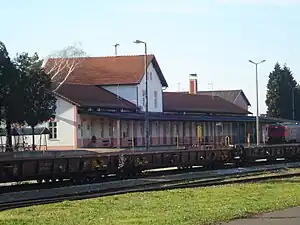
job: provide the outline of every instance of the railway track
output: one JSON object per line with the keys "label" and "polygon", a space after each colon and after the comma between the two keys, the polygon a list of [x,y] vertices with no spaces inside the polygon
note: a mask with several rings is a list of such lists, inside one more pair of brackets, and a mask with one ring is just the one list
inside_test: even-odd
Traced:
{"label": "railway track", "polygon": [[[26,191],[38,189],[44,189],[55,188],[73,186],[77,185],[72,182],[73,181],[68,180],[64,180],[64,181],[57,182],[41,183],[37,183],[37,181],[28,181],[16,183],[0,183],[0,194],[5,193],[22,191]],[[135,178],[135,179],[151,177],[158,176],[163,176],[176,174],[187,173],[192,172],[203,171],[206,169],[202,168],[198,167],[199,168],[192,168],[181,170],[177,169],[173,169],[158,171],[147,171],[133,177],[121,178],[117,176],[113,175],[114,176],[108,176],[104,177],[100,180],[95,181],[92,183],[100,183],[116,181],[121,180],[126,180]],[[212,171],[217,169],[213,169],[210,171]]]}
{"label": "railway track", "polygon": [[[134,179],[147,178],[158,176],[164,176],[177,174],[188,173],[203,171],[219,171],[220,169],[216,168],[208,169],[204,167],[192,167],[194,168],[176,169],[167,170],[159,171],[145,171],[141,174],[136,175],[133,177],[124,177],[120,178],[114,174],[109,176],[104,177],[99,180],[87,182],[79,184],[75,184],[69,180],[65,180],[56,182],[38,183],[35,181],[30,181],[10,183],[0,183],[0,194],[5,193],[23,191],[27,191],[39,189],[41,190],[44,189],[56,188],[73,186],[87,184],[97,184],[122,180]],[[254,168],[260,166],[270,166],[265,164],[260,165],[256,161],[256,163],[245,165],[248,168]],[[234,165],[228,164],[221,169],[235,169]],[[280,161],[279,161],[271,165],[281,165]]]}
{"label": "railway track", "polygon": [[93,193],[75,194],[68,196],[63,196],[52,198],[45,198],[30,200],[22,201],[18,201],[7,203],[0,204],[0,211],[29,206],[45,204],[56,203],[64,201],[70,201],[86,199],[113,195],[129,193],[140,192],[159,191],[176,189],[185,188],[191,188],[212,186],[223,185],[237,183],[242,183],[257,182],[269,180],[296,177],[300,176],[300,173],[290,173],[286,174],[276,175],[272,175],[261,177],[256,177],[246,178],[234,180],[216,180],[198,181],[198,182],[182,184],[164,185],[163,186],[155,185],[148,187],[137,187],[117,189],[112,189],[108,191],[104,192]]}
{"label": "railway track", "polygon": [[[183,178],[175,177],[169,180],[160,180],[154,179],[147,182],[133,183],[125,185],[121,185],[117,186],[112,183],[110,186],[99,188],[81,190],[77,189],[70,190],[56,195],[47,195],[38,197],[31,199],[22,192],[23,198],[10,199],[1,202],[1,195],[0,198],[0,210],[4,210],[40,204],[45,204],[59,202],[67,200],[77,200],[118,194],[134,192],[163,190],[179,188],[185,188],[206,186],[227,184],[234,183],[262,181],[268,179],[274,179],[298,176],[300,175],[300,173],[292,173],[261,176],[262,173],[271,172],[275,173],[285,169],[299,167],[295,164],[285,164],[277,167],[261,168],[245,171],[228,172],[226,173],[203,176],[194,176],[189,174],[190,177]],[[52,194],[55,190],[51,189]]]}

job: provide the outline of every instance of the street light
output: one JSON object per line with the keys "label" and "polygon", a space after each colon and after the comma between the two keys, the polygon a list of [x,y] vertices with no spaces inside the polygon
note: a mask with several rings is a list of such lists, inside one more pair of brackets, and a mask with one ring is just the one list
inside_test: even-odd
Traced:
{"label": "street light", "polygon": [[146,77],[144,78],[146,79],[145,84],[146,87],[144,88],[146,89],[145,92],[146,97],[145,101],[146,107],[145,119],[146,135],[146,151],[150,150],[149,149],[149,123],[148,106],[148,81],[147,64],[147,43],[143,41],[139,40],[135,40],[134,43],[137,44],[144,44],[145,54],[144,68],[144,72]]}
{"label": "street light", "polygon": [[293,86],[289,83],[287,84],[291,87],[292,93],[292,119],[295,120],[295,99],[294,101],[295,97],[295,89],[296,91],[297,87]]}
{"label": "street light", "polygon": [[256,114],[256,137],[257,145],[261,144],[260,143],[259,128],[259,110],[258,93],[258,71],[257,66],[262,63],[266,62],[266,60],[263,60],[257,63],[252,61],[253,60],[249,60],[250,63],[255,64],[256,68],[256,105],[257,109]]}

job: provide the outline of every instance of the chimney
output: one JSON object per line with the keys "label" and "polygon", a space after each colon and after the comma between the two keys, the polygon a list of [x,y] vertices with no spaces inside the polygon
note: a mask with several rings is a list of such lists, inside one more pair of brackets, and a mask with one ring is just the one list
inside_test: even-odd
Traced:
{"label": "chimney", "polygon": [[197,74],[190,74],[189,83],[189,94],[197,94],[198,90],[197,85]]}

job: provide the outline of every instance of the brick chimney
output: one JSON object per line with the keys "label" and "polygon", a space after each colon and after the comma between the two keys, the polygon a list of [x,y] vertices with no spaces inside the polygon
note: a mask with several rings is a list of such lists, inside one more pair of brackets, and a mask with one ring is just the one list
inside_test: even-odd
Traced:
{"label": "brick chimney", "polygon": [[189,94],[197,94],[198,90],[197,83],[197,74],[190,74],[189,83]]}

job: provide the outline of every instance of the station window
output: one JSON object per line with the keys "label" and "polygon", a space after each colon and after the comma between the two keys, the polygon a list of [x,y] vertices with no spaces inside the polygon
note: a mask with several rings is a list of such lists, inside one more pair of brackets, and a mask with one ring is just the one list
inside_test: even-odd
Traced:
{"label": "station window", "polygon": [[123,133],[123,138],[128,138],[129,136],[130,129],[130,125],[129,122],[124,122],[123,125],[124,127],[123,130],[124,128]]}
{"label": "station window", "polygon": [[80,136],[83,137],[84,135],[84,130],[82,126],[80,129]]}
{"label": "station window", "polygon": [[171,122],[167,122],[166,124],[165,122],[166,133],[171,132]]}
{"label": "station window", "polygon": [[152,131],[153,133],[152,124],[152,123],[153,122],[149,121],[149,135],[153,135]]}
{"label": "station window", "polygon": [[141,121],[140,124],[140,131],[142,138],[145,134],[145,129],[144,125],[145,127],[144,121]]}
{"label": "station window", "polygon": [[57,139],[57,122],[49,122],[49,127],[48,125],[50,133],[49,135],[49,139]]}
{"label": "station window", "polygon": [[179,135],[180,125],[178,121],[175,126],[176,126],[176,133],[174,134]]}
{"label": "station window", "polygon": [[103,138],[104,138],[104,122],[100,122],[100,137]]}
{"label": "station window", "polygon": [[154,91],[154,108],[157,108],[158,103],[157,100],[158,102],[157,95],[157,91]]}
{"label": "station window", "polygon": [[144,89],[142,92],[142,104],[145,108],[145,100],[146,94]]}
{"label": "station window", "polygon": [[109,120],[109,137],[113,137],[113,129],[114,131],[113,126],[113,121],[111,120]]}
{"label": "station window", "polygon": [[156,122],[156,135],[159,136],[160,134],[160,129],[159,122]]}

